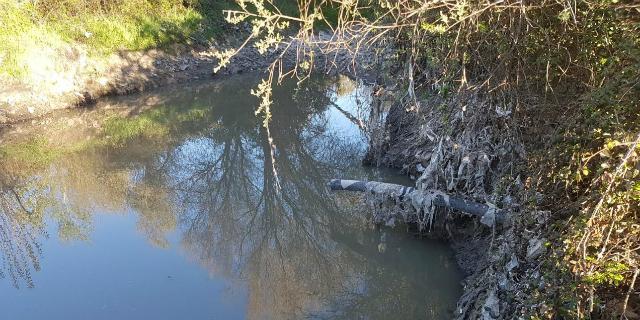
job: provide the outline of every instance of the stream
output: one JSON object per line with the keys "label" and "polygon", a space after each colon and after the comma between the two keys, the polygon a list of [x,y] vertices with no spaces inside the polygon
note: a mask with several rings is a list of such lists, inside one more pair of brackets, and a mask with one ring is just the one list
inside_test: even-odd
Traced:
{"label": "stream", "polygon": [[376,228],[369,223],[367,210],[357,195],[327,191],[326,180],[336,178],[383,181],[409,185],[411,181],[391,170],[361,166],[368,139],[352,119],[367,119],[371,88],[343,78],[331,79],[314,78],[298,87],[292,80],[274,88],[269,131],[254,113],[259,100],[248,92],[260,79],[254,75],[238,75],[229,78],[170,87],[134,95],[104,99],[95,108],[60,112],[40,124],[39,129],[5,130],[2,137],[30,134],[74,151],[59,155],[40,148],[38,143],[21,144],[26,150],[8,149],[22,159],[37,155],[38,159],[28,162],[3,160],[0,169],[0,319],[450,319],[461,292],[462,274],[447,243],[416,238],[401,228]]}

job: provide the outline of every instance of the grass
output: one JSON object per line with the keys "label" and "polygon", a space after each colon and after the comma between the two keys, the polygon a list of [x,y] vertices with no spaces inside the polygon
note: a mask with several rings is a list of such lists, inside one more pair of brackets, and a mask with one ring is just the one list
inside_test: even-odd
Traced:
{"label": "grass", "polygon": [[125,0],[115,1],[105,4],[97,0],[28,1],[0,0],[0,76],[23,79],[29,75],[32,55],[43,50],[63,52],[71,45],[80,46],[86,49],[91,56],[100,57],[122,50],[139,50],[160,47],[175,43],[185,43],[204,42],[223,33],[224,26],[222,10],[233,5],[233,0],[202,0],[196,1],[160,0]]}
{"label": "grass", "polygon": [[[63,68],[66,53],[72,48],[82,48],[91,57],[100,59],[120,50],[141,50],[162,47],[177,43],[206,43],[212,39],[223,36],[226,24],[223,10],[237,7],[235,0],[116,0],[112,1],[88,0],[48,0],[30,1],[0,0],[0,79],[5,78],[23,80],[40,81],[39,71]],[[295,16],[298,14],[298,3],[292,0],[276,0],[275,2],[284,14]],[[338,14],[335,7],[327,7],[325,14],[330,22],[336,20]]]}

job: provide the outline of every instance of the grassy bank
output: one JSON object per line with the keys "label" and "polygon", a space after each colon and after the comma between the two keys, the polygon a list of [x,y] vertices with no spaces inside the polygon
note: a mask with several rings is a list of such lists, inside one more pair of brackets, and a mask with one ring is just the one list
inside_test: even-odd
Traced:
{"label": "grassy bank", "polygon": [[19,79],[27,77],[32,64],[38,63],[38,58],[43,51],[63,51],[70,45],[79,46],[86,49],[91,57],[104,56],[120,50],[138,50],[159,47],[174,43],[184,43],[205,42],[223,31],[223,22],[222,10],[232,6],[232,0],[194,0],[190,1],[166,0],[153,1],[149,0],[127,0],[111,1],[89,0],[55,0],[33,1],[0,0],[0,75]]}

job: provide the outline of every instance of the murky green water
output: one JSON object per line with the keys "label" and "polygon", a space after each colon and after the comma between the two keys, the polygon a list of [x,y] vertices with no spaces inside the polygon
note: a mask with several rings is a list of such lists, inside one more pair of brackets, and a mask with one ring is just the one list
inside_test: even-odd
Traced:
{"label": "murky green water", "polygon": [[[71,127],[77,122],[103,128],[95,137],[80,130],[54,131],[47,140],[102,141],[60,156],[44,157],[50,153],[31,150],[27,152],[52,160],[34,163],[3,163],[0,175],[0,319],[450,319],[460,291],[460,275],[448,247],[442,243],[413,239],[401,230],[376,230],[367,224],[367,214],[354,205],[356,198],[343,194],[331,195],[324,186],[327,179],[335,177],[407,182],[392,173],[359,166],[367,142],[356,125],[343,114],[363,115],[368,89],[318,80],[298,90],[291,85],[275,88],[273,116],[268,133],[253,114],[257,100],[247,92],[257,79],[249,75],[216,82],[198,84],[107,101],[102,104],[140,110],[139,117],[94,122],[85,110],[63,115]],[[103,118],[117,113],[118,107],[104,108],[97,112]]]}

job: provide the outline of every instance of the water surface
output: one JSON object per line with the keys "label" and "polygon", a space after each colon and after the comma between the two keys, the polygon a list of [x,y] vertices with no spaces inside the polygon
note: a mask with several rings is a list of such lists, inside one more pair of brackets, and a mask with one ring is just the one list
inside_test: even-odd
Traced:
{"label": "water surface", "polygon": [[[95,134],[73,129],[47,136],[48,141],[68,140],[85,146],[43,164],[3,163],[0,177],[0,308],[3,319],[428,319],[449,319],[460,292],[460,274],[445,243],[414,239],[400,230],[377,230],[367,223],[367,214],[355,196],[328,193],[324,182],[333,177],[382,180],[403,183],[408,182],[391,172],[359,166],[367,141],[353,119],[366,117],[369,88],[344,81],[316,79],[297,89],[292,82],[275,88],[272,116],[268,132],[253,113],[258,100],[247,92],[258,79],[249,75],[104,101],[99,122],[81,111],[64,113],[65,123],[95,121]],[[118,105],[139,115],[108,119],[117,113]],[[109,143],[84,143],[101,140]]]}

